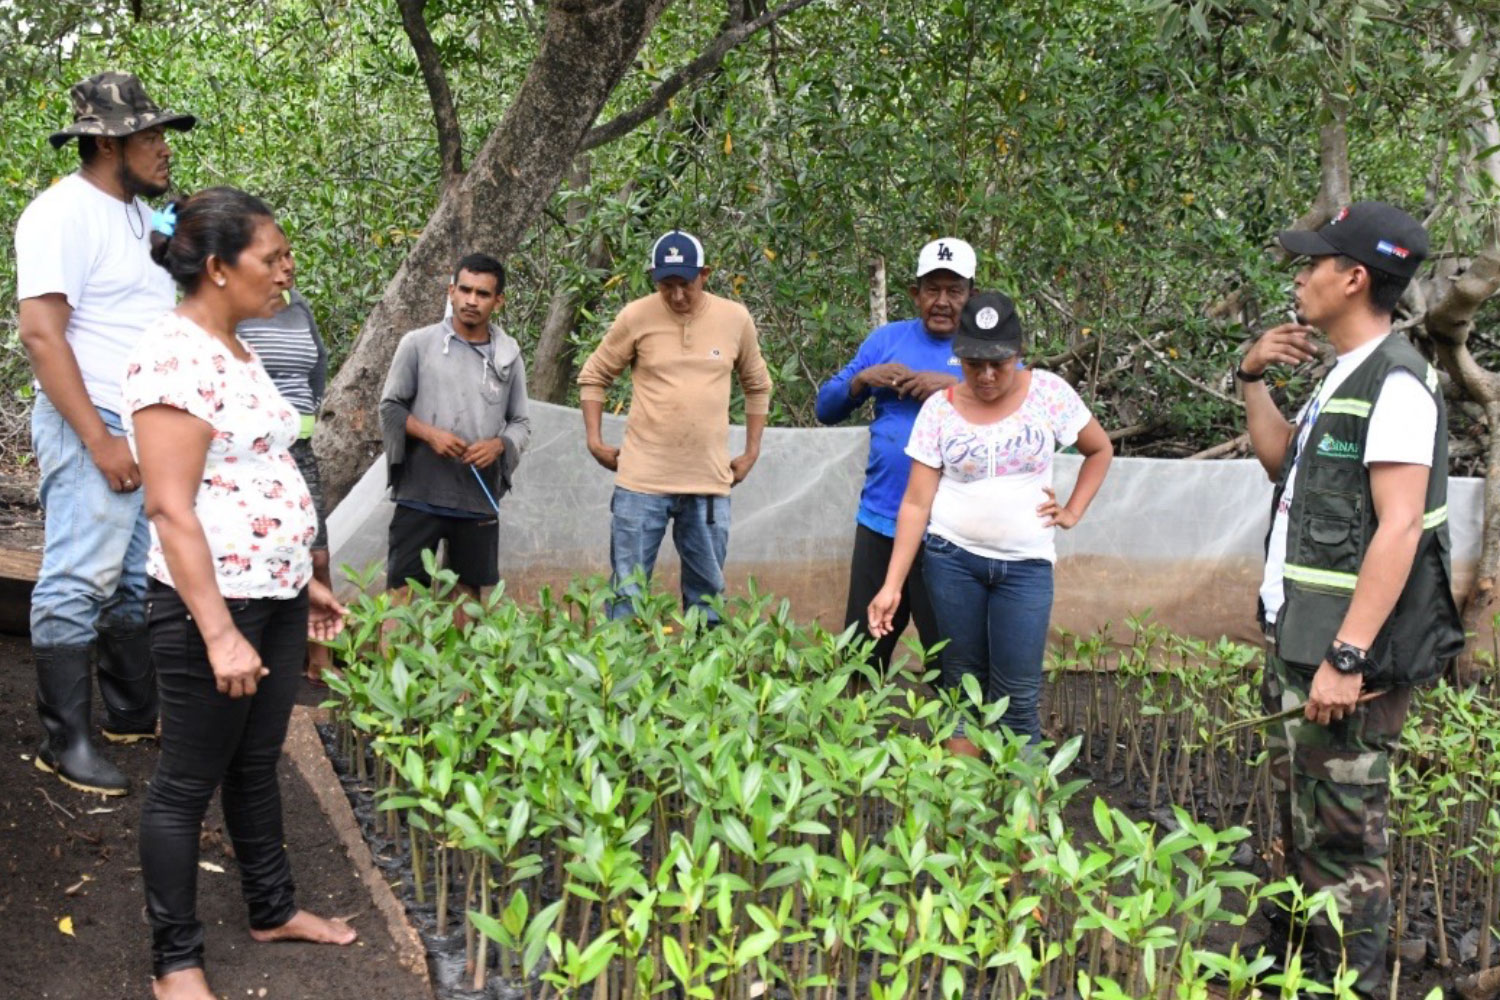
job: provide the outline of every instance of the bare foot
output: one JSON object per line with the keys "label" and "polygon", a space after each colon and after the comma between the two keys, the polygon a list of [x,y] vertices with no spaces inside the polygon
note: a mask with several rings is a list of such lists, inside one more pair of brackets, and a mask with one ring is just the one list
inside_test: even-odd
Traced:
{"label": "bare foot", "polygon": [[306,911],[298,910],[291,919],[281,926],[265,930],[251,930],[250,934],[255,941],[265,943],[280,941],[301,941],[342,946],[350,944],[356,940],[357,932],[342,920],[319,917]]}
{"label": "bare foot", "polygon": [[187,968],[170,973],[153,981],[152,987],[155,1000],[217,1000],[216,995],[209,989],[203,970],[199,968]]}

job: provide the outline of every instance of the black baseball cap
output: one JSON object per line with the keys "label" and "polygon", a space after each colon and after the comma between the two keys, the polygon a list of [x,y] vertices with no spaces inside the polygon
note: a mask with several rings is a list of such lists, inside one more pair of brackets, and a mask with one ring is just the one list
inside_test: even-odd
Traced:
{"label": "black baseball cap", "polygon": [[1343,255],[1369,267],[1400,278],[1410,279],[1428,254],[1429,240],[1425,229],[1409,214],[1391,205],[1376,200],[1355,203],[1340,209],[1331,220],[1316,230],[1290,230],[1279,233],[1277,238],[1282,247],[1294,255],[1311,257]]}
{"label": "black baseball cap", "polygon": [[974,295],[969,298],[960,316],[958,328],[951,339],[951,348],[954,355],[962,360],[1003,361],[1019,355],[1022,344],[1022,328],[1012,300],[1002,293],[987,292]]}

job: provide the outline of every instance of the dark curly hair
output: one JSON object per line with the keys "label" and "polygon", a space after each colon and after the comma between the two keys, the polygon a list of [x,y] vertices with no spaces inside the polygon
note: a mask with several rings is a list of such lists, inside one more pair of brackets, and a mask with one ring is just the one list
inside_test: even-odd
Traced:
{"label": "dark curly hair", "polygon": [[234,187],[218,186],[202,190],[191,196],[171,201],[168,208],[175,213],[175,229],[170,237],[158,231],[152,233],[151,257],[156,263],[166,269],[184,292],[190,294],[196,290],[204,277],[208,257],[215,256],[226,264],[233,265],[252,240],[258,223],[263,219],[274,220],[274,215],[266,204],[258,198]]}

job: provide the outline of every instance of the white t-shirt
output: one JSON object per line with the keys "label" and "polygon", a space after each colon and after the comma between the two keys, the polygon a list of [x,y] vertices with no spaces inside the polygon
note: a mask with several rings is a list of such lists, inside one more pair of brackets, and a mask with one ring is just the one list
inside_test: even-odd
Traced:
{"label": "white t-shirt", "polygon": [[[184,410],[209,424],[213,432],[194,505],[213,559],[219,591],[227,598],[290,598],[300,592],[311,576],[310,545],[316,533],[316,518],[310,494],[289,449],[298,436],[299,419],[294,407],[281,396],[252,350],[249,361],[238,360],[220,341],[186,318],[171,311],[145,331],[124,371],[125,423],[133,452],[136,448],[133,413],[156,404]],[[146,570],[151,577],[173,585],[154,522]]]}
{"label": "white t-shirt", "polygon": [[77,360],[89,398],[96,406],[119,414],[122,407],[120,385],[128,352],[147,325],[175,306],[175,285],[168,272],[150,259],[151,208],[138,198],[127,204],[101,190],[75,172],[38,195],[20,216],[15,233],[18,301],[55,293],[63,294],[72,310],[65,337]]}
{"label": "white t-shirt", "polygon": [[[1386,462],[1433,466],[1437,405],[1419,378],[1404,369],[1388,373],[1370,413],[1363,464]],[[1260,595],[1268,621],[1274,622],[1285,600],[1283,579],[1286,556],[1289,511],[1297,479],[1292,475],[1274,513]],[[1384,336],[1340,356],[1313,398],[1299,411],[1294,449],[1300,457],[1318,413],[1337,389],[1383,342]]]}
{"label": "white t-shirt", "polygon": [[1045,559],[1055,563],[1054,529],[1046,527],[1036,508],[1047,500],[1044,489],[1053,483],[1053,455],[1057,447],[1071,445],[1092,417],[1082,400],[1066,381],[1048,372],[1033,370],[1027,395],[1015,413],[995,423],[977,426],[964,419],[943,391],[929,397],[916,418],[906,451],[912,459],[943,471],[932,506],[928,530],[979,556],[1006,560]]}

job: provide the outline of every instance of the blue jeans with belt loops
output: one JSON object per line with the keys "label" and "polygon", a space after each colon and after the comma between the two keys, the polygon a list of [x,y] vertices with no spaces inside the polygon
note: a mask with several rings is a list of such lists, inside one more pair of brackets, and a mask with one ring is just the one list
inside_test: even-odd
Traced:
{"label": "blue jeans with belt loops", "polygon": [[718,623],[718,615],[707,605],[707,599],[724,592],[723,566],[727,557],[730,523],[730,497],[724,496],[649,494],[616,487],[611,502],[611,551],[612,585],[620,596],[610,607],[610,618],[614,620],[630,617],[635,589],[627,577],[639,570],[650,578],[669,520],[672,524],[674,544],[680,557],[683,608],[700,607],[710,623]]}
{"label": "blue jeans with belt loops", "polygon": [[977,555],[940,536],[929,535],[924,544],[924,574],[941,636],[950,641],[941,654],[944,687],[959,688],[963,674],[974,674],[988,703],[1007,697],[1010,703],[999,722],[1016,734],[1025,734],[1033,745],[1041,741],[1039,706],[1043,664],[1054,592],[1052,563],[1046,559],[1000,560]]}
{"label": "blue jeans with belt loops", "polygon": [[[41,475],[39,492],[45,519],[45,538],[42,565],[31,599],[31,637],[36,646],[83,646],[95,641],[96,627],[137,628],[144,626],[146,581],[144,566],[150,540],[141,491],[115,492],[94,463],[89,451],[44,393],[37,392],[32,415],[32,444]],[[99,408],[98,413],[112,434],[124,434],[119,415]]]}

